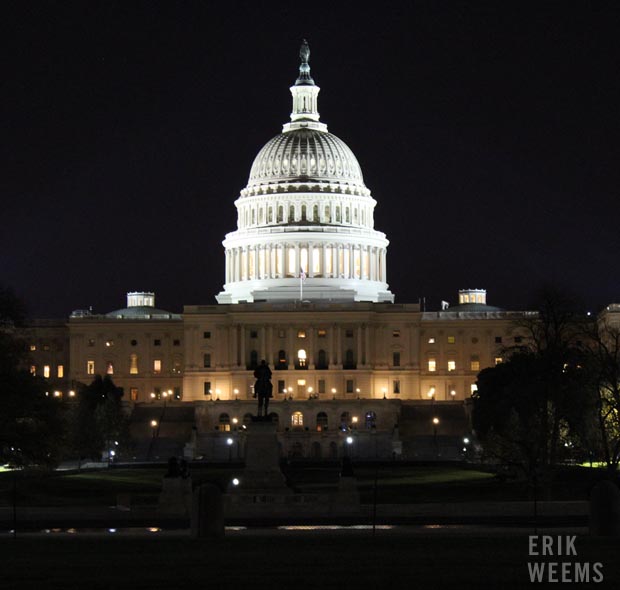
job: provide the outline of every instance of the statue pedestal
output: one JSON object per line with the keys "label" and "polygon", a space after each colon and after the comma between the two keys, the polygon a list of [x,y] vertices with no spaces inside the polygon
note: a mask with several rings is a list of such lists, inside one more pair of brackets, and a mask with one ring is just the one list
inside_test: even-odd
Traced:
{"label": "statue pedestal", "polygon": [[245,449],[245,469],[239,478],[240,483],[237,489],[240,493],[250,493],[254,494],[267,493],[293,493],[287,486],[285,478],[280,468],[280,454],[275,424],[270,421],[262,421],[256,420],[247,425]]}

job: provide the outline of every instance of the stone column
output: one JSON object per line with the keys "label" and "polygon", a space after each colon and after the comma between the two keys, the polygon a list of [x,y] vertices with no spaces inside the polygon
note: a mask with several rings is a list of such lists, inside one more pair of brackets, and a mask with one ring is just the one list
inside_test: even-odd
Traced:
{"label": "stone column", "polygon": [[314,266],[313,262],[314,252],[314,243],[309,241],[307,251],[308,249],[308,267],[307,271],[308,277],[313,278],[314,276]]}
{"label": "stone column", "polygon": [[300,276],[301,261],[300,258],[300,248],[299,243],[295,244],[295,255],[296,267],[294,270],[293,276],[298,277]]}
{"label": "stone column", "polygon": [[363,361],[362,350],[362,325],[358,325],[357,332],[357,362],[358,366],[364,365]]}
{"label": "stone column", "polygon": [[238,343],[237,334],[238,328],[236,324],[233,324],[230,328],[230,333],[231,353],[230,364],[233,368],[239,366],[238,359]]}
{"label": "stone column", "polygon": [[327,262],[327,244],[323,244],[321,248],[322,262],[322,268],[323,276],[327,278],[329,276],[327,272],[328,265]]}
{"label": "stone column", "polygon": [[386,250],[384,247],[381,252],[381,257],[382,275],[381,280],[382,282],[386,282]]}
{"label": "stone column", "polygon": [[293,327],[289,326],[287,330],[287,352],[288,370],[294,370],[295,354],[293,340]]}
{"label": "stone column", "polygon": [[239,362],[239,366],[244,367],[247,365],[246,359],[245,344],[245,327],[242,323],[240,326],[240,339]]}
{"label": "stone column", "polygon": [[341,326],[336,324],[336,340],[335,361],[335,365],[342,365],[342,343]]}
{"label": "stone column", "polygon": [[349,278],[356,278],[355,275],[355,246],[351,244],[351,245],[348,246],[349,262]]}
{"label": "stone column", "polygon": [[266,355],[265,354],[265,326],[261,326],[260,329],[259,351],[259,362],[264,359],[265,359]]}
{"label": "stone column", "polygon": [[307,330],[307,338],[308,342],[307,349],[307,354],[308,370],[315,370],[314,341],[314,333],[315,331],[313,327],[309,326]]}

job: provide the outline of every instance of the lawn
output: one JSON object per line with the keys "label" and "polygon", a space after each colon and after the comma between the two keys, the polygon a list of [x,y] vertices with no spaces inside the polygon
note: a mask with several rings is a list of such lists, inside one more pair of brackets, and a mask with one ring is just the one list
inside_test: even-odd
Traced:
{"label": "lawn", "polygon": [[[375,466],[368,464],[357,465],[354,469],[363,502],[371,502],[374,495],[375,477],[377,482],[377,502],[382,503],[400,503],[523,500],[532,499],[532,489],[522,482],[502,481],[487,471],[459,465],[423,465],[390,463]],[[61,472],[22,472],[18,474],[17,496],[18,504],[24,506],[114,506],[119,494],[131,494],[132,504],[155,504],[161,488],[161,481],[165,471],[164,467],[117,468],[68,474]],[[293,464],[284,468],[290,485],[300,492],[326,492],[334,489],[338,482],[339,465]],[[590,487],[602,475],[602,470],[573,467],[559,472],[550,498],[560,500],[587,500]],[[192,469],[193,483],[214,482],[225,488],[234,475],[238,475],[242,466],[234,465],[198,465]],[[0,475],[0,505],[9,505],[12,497],[12,473],[3,471]]]}

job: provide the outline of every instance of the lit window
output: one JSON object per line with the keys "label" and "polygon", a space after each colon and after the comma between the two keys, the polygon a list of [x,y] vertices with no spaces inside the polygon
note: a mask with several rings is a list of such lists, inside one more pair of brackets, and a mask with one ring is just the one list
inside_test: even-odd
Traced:
{"label": "lit window", "polygon": [[472,371],[476,371],[476,372],[480,370],[480,362],[478,357],[476,356],[472,356],[470,362],[470,370]]}
{"label": "lit window", "polygon": [[400,367],[401,359],[401,357],[400,352],[393,352],[393,366],[396,367]]}
{"label": "lit window", "polygon": [[304,349],[300,349],[299,351],[298,349],[298,362],[300,367],[305,367],[307,359],[306,352]]}
{"label": "lit window", "polygon": [[36,365],[31,365],[30,367],[30,371],[31,375],[36,376]]}
{"label": "lit window", "polygon": [[297,334],[297,337],[301,339],[307,338],[306,337],[306,332],[303,330],[299,330]]}
{"label": "lit window", "polygon": [[448,363],[448,371],[455,371],[456,369],[456,364],[455,360],[449,360]]}
{"label": "lit window", "polygon": [[435,372],[436,370],[436,359],[434,358],[430,358],[428,361],[428,371],[431,372]]}
{"label": "lit window", "polygon": [[401,333],[400,330],[393,330],[393,337],[396,338],[400,337]]}
{"label": "lit window", "polygon": [[448,336],[447,339],[448,344],[455,344],[455,336]]}
{"label": "lit window", "polygon": [[393,393],[396,394],[400,394],[400,380],[393,380]]}
{"label": "lit window", "polygon": [[503,362],[503,358],[501,357],[495,357],[495,364],[497,365],[502,363]]}
{"label": "lit window", "polygon": [[303,427],[303,415],[301,412],[297,411],[292,414],[291,419],[291,425],[294,427]]}
{"label": "lit window", "polygon": [[326,337],[326,330],[324,329],[318,329],[317,334],[319,338],[322,338]]}
{"label": "lit window", "polygon": [[230,419],[229,415],[225,413],[223,413],[219,416],[219,420],[218,429],[223,432],[227,432],[231,430]]}
{"label": "lit window", "polygon": [[114,374],[114,369],[113,362],[111,361],[107,361],[106,364],[106,374],[110,375]]}
{"label": "lit window", "polygon": [[130,388],[130,400],[136,402],[134,401],[138,401],[138,389],[134,387]]}
{"label": "lit window", "polygon": [[43,372],[44,379],[45,378],[49,378],[50,376],[50,366],[48,365],[44,365]]}
{"label": "lit window", "polygon": [[477,385],[474,383],[470,385],[470,390],[472,394],[476,392],[478,389]]}
{"label": "lit window", "polygon": [[57,377],[60,379],[64,378],[64,366],[62,365],[58,365],[57,368]]}
{"label": "lit window", "polygon": [[435,343],[435,339],[434,337],[430,337],[428,340],[429,345],[430,344],[434,344]]}
{"label": "lit window", "polygon": [[87,363],[87,374],[90,375],[94,375],[95,371],[95,364],[94,360],[88,360]]}
{"label": "lit window", "polygon": [[153,371],[156,375],[157,374],[161,373],[162,365],[162,361],[159,359],[155,359],[153,362]]}
{"label": "lit window", "polygon": [[32,351],[36,351],[37,349],[37,348],[36,344],[32,344],[29,346],[29,350]]}
{"label": "lit window", "polygon": [[129,373],[133,375],[138,374],[138,358],[136,354],[131,354],[130,357],[130,368]]}

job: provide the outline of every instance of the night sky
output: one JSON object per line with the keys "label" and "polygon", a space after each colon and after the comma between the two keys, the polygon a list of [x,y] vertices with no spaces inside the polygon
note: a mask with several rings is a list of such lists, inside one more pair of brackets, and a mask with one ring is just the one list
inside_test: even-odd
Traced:
{"label": "night sky", "polygon": [[34,317],[62,317],[81,307],[104,313],[124,306],[128,290],[154,290],[158,307],[181,312],[183,304],[212,304],[224,281],[223,235],[236,228],[235,200],[246,183],[253,158],[290,117],[290,87],[297,75],[299,45],[303,37],[310,41],[312,76],[321,89],[319,105],[322,121],[355,152],[376,201],[375,228],[388,234],[388,282],[397,302],[417,302],[423,296],[434,309],[442,298],[455,303],[458,288],[487,288],[489,303],[512,309],[526,307],[541,284],[552,281],[581,297],[592,310],[620,299],[618,203],[620,140],[620,8],[617,2],[429,2],[375,3],[368,9],[358,3],[174,2],[5,2],[0,10],[3,22],[2,137],[0,280],[24,298]]}

